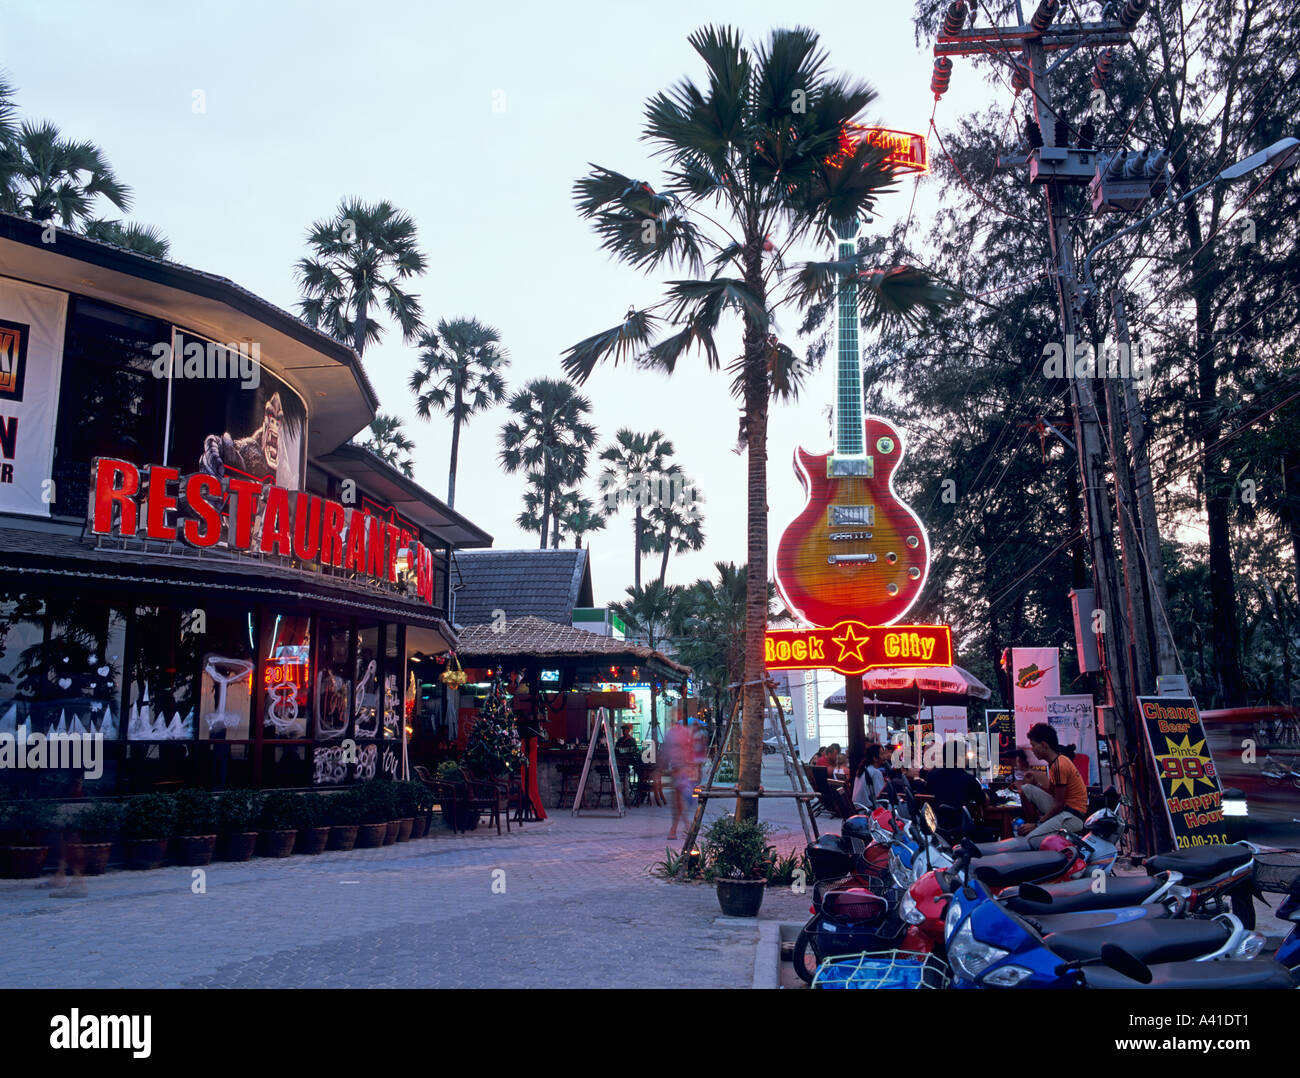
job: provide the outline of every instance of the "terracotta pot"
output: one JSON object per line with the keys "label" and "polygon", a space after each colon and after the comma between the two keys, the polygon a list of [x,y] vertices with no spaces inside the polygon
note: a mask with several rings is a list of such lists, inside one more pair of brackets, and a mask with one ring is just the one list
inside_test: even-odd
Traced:
{"label": "terracotta pot", "polygon": [[400,829],[400,821],[396,820],[387,821],[385,834],[383,840],[383,845],[392,845],[397,839],[398,833]]}
{"label": "terracotta pot", "polygon": [[129,840],[125,843],[128,869],[137,870],[151,870],[160,867],[165,859],[169,840],[164,838],[152,839]]}
{"label": "terracotta pot", "polygon": [[425,813],[421,813],[414,818],[411,836],[412,839],[420,839],[425,837],[428,832],[429,824],[429,814]]}
{"label": "terracotta pot", "polygon": [[352,850],[357,842],[359,825],[334,825],[329,829],[330,833],[328,846],[329,850],[347,851]]}
{"label": "terracotta pot", "polygon": [[266,857],[281,858],[292,855],[297,836],[297,829],[284,829],[282,830],[264,831],[259,834],[259,854]]}
{"label": "terracotta pot", "polygon": [[399,827],[396,839],[397,842],[403,842],[407,841],[411,838],[415,822],[414,818],[406,818],[398,821]]}
{"label": "terracotta pot", "polygon": [[383,845],[387,830],[387,823],[361,824],[357,834],[356,848],[373,848]]}
{"label": "terracotta pot", "polygon": [[254,832],[228,834],[221,837],[219,856],[221,860],[231,862],[244,862],[251,859],[257,842],[258,832]]}
{"label": "terracotta pot", "polygon": [[0,848],[0,878],[17,879],[27,879],[36,878],[40,876],[49,852],[49,846],[9,846]]}
{"label": "terracotta pot", "polygon": [[217,839],[216,834],[196,836],[179,836],[174,841],[175,847],[174,858],[179,864],[192,867],[197,866],[205,866],[211,863]]}
{"label": "terracotta pot", "polygon": [[318,855],[324,851],[329,841],[331,829],[328,825],[323,827],[307,828],[298,830],[298,839],[294,852],[311,855]]}
{"label": "terracotta pot", "polygon": [[75,875],[98,876],[105,872],[112,848],[112,842],[103,843],[65,843],[65,857],[69,871]]}
{"label": "terracotta pot", "polygon": [[766,882],[762,879],[716,879],[716,890],[720,906],[724,915],[735,917],[756,917],[762,904]]}

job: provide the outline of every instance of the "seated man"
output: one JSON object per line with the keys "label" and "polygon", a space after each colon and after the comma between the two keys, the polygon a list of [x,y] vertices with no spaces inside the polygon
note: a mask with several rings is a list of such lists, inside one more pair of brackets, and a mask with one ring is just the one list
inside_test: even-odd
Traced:
{"label": "seated man", "polygon": [[943,766],[926,771],[927,791],[935,797],[935,808],[941,828],[952,829],[959,828],[962,808],[969,809],[974,816],[979,808],[987,803],[987,795],[977,779],[963,768]]}
{"label": "seated man", "polygon": [[1034,755],[1049,766],[1045,790],[1028,777],[1019,786],[1022,798],[1031,803],[1039,810],[1041,819],[1037,826],[1027,822],[1018,829],[1018,834],[1034,836],[1049,834],[1063,829],[1073,832],[1081,832],[1087,809],[1087,792],[1081,776],[1067,754],[1062,752],[1055,729],[1046,723],[1038,723],[1029,730],[1030,748]]}

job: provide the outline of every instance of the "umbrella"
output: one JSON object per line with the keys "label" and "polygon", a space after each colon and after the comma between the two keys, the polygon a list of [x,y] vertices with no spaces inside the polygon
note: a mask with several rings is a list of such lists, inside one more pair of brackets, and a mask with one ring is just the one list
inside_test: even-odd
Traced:
{"label": "umbrella", "polygon": [[[915,705],[895,701],[876,699],[865,699],[864,704],[864,710],[865,714],[886,715],[898,715],[911,714],[915,712]],[[834,710],[843,711],[847,709],[845,694],[845,690],[841,688],[825,700],[823,706]]]}
{"label": "umbrella", "polygon": [[[992,691],[978,679],[963,668],[954,665],[949,667],[917,668],[900,667],[875,669],[866,673],[863,678],[864,690],[874,696],[878,702],[910,705],[910,710],[923,705],[948,704],[964,704],[974,700],[989,700]],[[825,701],[825,706],[841,710],[846,709],[845,692],[841,689]],[[869,710],[872,701],[865,703]]]}

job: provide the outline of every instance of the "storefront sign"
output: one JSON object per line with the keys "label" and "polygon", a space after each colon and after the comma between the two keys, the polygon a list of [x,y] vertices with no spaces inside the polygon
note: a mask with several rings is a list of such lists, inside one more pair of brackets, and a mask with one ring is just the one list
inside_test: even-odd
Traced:
{"label": "storefront sign", "polygon": [[832,627],[795,630],[769,630],[765,635],[765,666],[769,670],[824,668],[846,675],[862,674],[872,669],[897,666],[908,667],[948,666],[952,664],[951,632],[948,626],[926,625],[871,626],[855,621],[842,621]]}
{"label": "storefront sign", "polygon": [[1014,755],[1016,748],[1015,725],[1012,711],[1004,709],[985,709],[987,731],[992,745],[996,748],[996,761],[995,777],[1004,778],[1010,776],[1014,768]]}
{"label": "storefront sign", "polygon": [[52,477],[54,439],[67,309],[67,295],[7,279],[0,295],[0,512],[48,516],[55,496]]}
{"label": "storefront sign", "polygon": [[1056,731],[1060,745],[1074,745],[1078,752],[1086,756],[1092,769],[1090,777],[1095,781],[1098,756],[1097,751],[1095,711],[1093,697],[1088,694],[1046,697],[1047,721]]}
{"label": "storefront sign", "polygon": [[183,477],[176,469],[155,465],[141,469],[127,461],[96,457],[92,463],[92,484],[88,508],[89,531],[96,535],[138,536],[207,548],[222,544],[232,550],[259,552],[291,557],[300,562],[336,566],[383,581],[397,583],[399,556],[414,562],[417,596],[433,604],[433,553],[406,530],[366,512],[312,494],[227,476],[223,479],[200,471]]}
{"label": "storefront sign", "polygon": [[[1013,702],[1017,743],[1022,746],[1028,746],[1028,731],[1035,724],[1047,721],[1046,697],[1060,694],[1059,669],[1059,651],[1055,648],[1008,648],[1013,688]],[[1004,655],[1004,665],[1008,657]]]}
{"label": "storefront sign", "polygon": [[879,127],[847,124],[841,140],[844,151],[849,153],[858,142],[865,141],[868,145],[885,150],[884,164],[900,172],[917,173],[927,173],[929,169],[927,140],[924,135]]}
{"label": "storefront sign", "polygon": [[1228,843],[1222,808],[1222,790],[1195,700],[1190,697],[1138,697],[1141,722],[1148,747],[1152,754],[1176,849]]}

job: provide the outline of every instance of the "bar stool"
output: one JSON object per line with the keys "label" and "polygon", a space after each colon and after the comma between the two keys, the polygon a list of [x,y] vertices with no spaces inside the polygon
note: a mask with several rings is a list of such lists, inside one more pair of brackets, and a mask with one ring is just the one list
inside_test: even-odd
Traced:
{"label": "bar stool", "polygon": [[571,806],[578,793],[578,785],[581,774],[582,764],[573,762],[563,762],[556,765],[561,777],[561,787],[559,795],[559,807]]}

